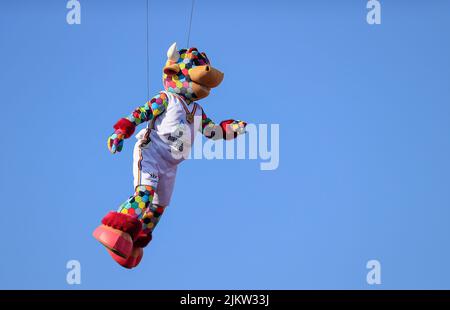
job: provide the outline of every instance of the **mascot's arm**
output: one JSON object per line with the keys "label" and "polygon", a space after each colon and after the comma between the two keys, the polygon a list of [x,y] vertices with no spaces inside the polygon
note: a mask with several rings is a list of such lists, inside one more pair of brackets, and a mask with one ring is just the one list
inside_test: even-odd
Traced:
{"label": "mascot's arm", "polygon": [[123,147],[123,141],[131,136],[134,132],[136,127],[140,124],[144,122],[149,121],[161,114],[167,107],[168,103],[168,99],[165,93],[161,92],[143,105],[135,109],[131,114],[126,117],[121,119],[113,126],[115,131],[108,139],[108,143],[107,143],[109,150],[113,153],[120,152]]}
{"label": "mascot's arm", "polygon": [[230,140],[235,138],[239,135],[245,133],[245,128],[247,123],[237,120],[231,120],[233,119],[223,121],[218,125],[214,123],[211,119],[207,117],[203,110],[202,112],[202,134],[206,137],[214,140],[223,139]]}

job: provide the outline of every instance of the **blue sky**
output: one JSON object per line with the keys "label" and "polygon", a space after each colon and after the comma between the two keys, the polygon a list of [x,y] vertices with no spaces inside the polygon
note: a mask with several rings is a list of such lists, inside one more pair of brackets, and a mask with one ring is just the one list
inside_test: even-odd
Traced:
{"label": "blue sky", "polygon": [[[280,124],[280,165],[275,171],[260,171],[258,160],[190,160],[181,164],[172,203],[160,223],[139,267],[130,271],[118,266],[90,235],[105,213],[115,208],[132,193],[132,153],[134,138],[126,142],[122,154],[110,155],[105,144],[115,122],[147,99],[145,1],[81,0],[82,10],[81,25],[66,24],[66,1],[0,1],[0,109],[3,124],[0,185],[2,244],[0,263],[0,288],[5,289],[332,289],[450,289],[450,225],[450,76],[449,1],[382,1],[382,24],[369,26],[366,22],[366,1],[196,1],[190,44],[206,52],[214,65],[226,73],[224,83],[200,103],[215,121],[235,117],[252,123]],[[167,47],[176,40],[182,48],[186,43],[190,1],[150,1],[150,94],[161,90],[161,72]],[[366,263],[373,258],[381,261],[382,286],[369,286],[366,282]],[[80,260],[82,284],[73,286],[66,284],[66,262],[72,259]]]}

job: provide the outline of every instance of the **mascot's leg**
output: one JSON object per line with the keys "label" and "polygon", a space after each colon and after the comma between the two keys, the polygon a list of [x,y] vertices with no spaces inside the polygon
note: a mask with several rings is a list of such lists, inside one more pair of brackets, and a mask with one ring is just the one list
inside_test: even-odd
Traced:
{"label": "mascot's leg", "polygon": [[[144,145],[140,139],[135,146],[133,157],[133,170],[135,190],[135,194],[122,204],[117,212],[110,212],[102,221],[103,225],[99,226],[94,233],[94,237],[104,245],[114,260],[124,267],[128,268],[132,268],[138,265],[143,255],[143,248],[148,245],[152,238],[152,232],[159,220],[165,208],[159,205],[162,197],[158,194],[163,194],[162,204],[167,206],[168,202],[167,195],[171,194],[173,187],[173,180],[168,187],[164,180],[167,178],[165,174],[161,174],[159,164],[162,160],[153,148]],[[173,175],[170,180],[174,179],[176,167],[166,170]],[[154,199],[155,205],[151,205]],[[158,193],[155,192],[158,187]],[[163,204],[166,200],[167,204]]]}
{"label": "mascot's leg", "polygon": [[143,248],[147,246],[152,239],[152,233],[158,223],[160,218],[164,211],[164,207],[152,205],[150,205],[145,212],[141,220],[142,224],[142,229],[134,241],[133,248],[129,257],[128,258],[124,258],[118,255],[111,250],[107,249],[109,253],[115,261],[121,265],[126,268],[132,268],[137,266],[141,261],[144,254]]}
{"label": "mascot's leg", "polygon": [[[142,247],[145,247],[151,239],[151,236],[154,229],[158,223],[164,211],[165,207],[157,205],[150,205],[147,209],[142,219],[142,231],[140,237],[142,236],[142,240],[140,241],[143,243],[137,243],[141,240],[138,237],[137,241],[134,243],[137,244],[142,245]],[[148,242],[145,241],[148,240]],[[150,236],[148,237],[145,236]]]}
{"label": "mascot's leg", "polygon": [[140,262],[143,256],[143,248],[147,246],[152,239],[152,233],[164,211],[164,207],[154,205],[150,205],[146,210],[141,220],[142,224],[142,229],[135,240],[133,246],[132,252],[129,257],[125,259],[117,255],[113,252],[108,250],[111,256],[121,265],[126,268],[132,268],[137,266]]}
{"label": "mascot's leg", "polygon": [[152,201],[154,196],[154,189],[150,186],[141,185],[136,188],[139,189],[139,197],[135,197],[133,202],[133,197],[119,208],[119,212],[130,212],[123,209],[130,210],[129,202],[130,200],[131,204],[138,202],[138,205],[145,201],[145,205],[140,205],[146,209],[137,210],[133,212],[140,214],[136,217],[140,220],[141,226],[141,230],[134,240],[132,252],[128,258],[124,258],[117,255],[113,252],[108,250],[113,259],[125,268],[132,268],[137,266],[140,262],[143,256],[143,248],[147,246],[152,239],[152,232],[164,210],[165,209],[152,205]]}
{"label": "mascot's leg", "polygon": [[136,188],[135,194],[122,204],[119,208],[117,212],[110,212],[103,218],[102,223],[94,232],[94,237],[105,246],[116,261],[125,267],[131,268],[138,264],[142,256],[142,246],[137,247],[133,245],[136,241],[140,245],[148,244],[151,239],[151,233],[144,233],[142,218],[151,204],[155,190],[150,186],[139,185]]}

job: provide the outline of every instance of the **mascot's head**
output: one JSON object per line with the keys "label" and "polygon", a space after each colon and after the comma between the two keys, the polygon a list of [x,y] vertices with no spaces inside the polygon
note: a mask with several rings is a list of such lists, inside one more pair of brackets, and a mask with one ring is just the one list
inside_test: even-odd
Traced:
{"label": "mascot's head", "polygon": [[218,86],[223,80],[224,74],[211,66],[209,60],[204,52],[201,53],[195,48],[177,50],[176,42],[168,50],[167,55],[168,59],[163,70],[163,83],[165,90],[181,96],[190,101],[201,99],[207,97],[211,89]]}

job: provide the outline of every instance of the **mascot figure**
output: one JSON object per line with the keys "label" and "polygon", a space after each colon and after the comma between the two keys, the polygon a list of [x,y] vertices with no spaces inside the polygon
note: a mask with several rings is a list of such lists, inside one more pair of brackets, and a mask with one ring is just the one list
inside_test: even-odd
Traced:
{"label": "mascot figure", "polygon": [[143,249],[152,239],[152,233],[169,203],[172,195],[178,164],[187,157],[197,131],[212,139],[232,139],[245,132],[245,121],[227,120],[217,124],[207,117],[203,109],[196,101],[207,97],[212,89],[216,87],[222,82],[224,74],[211,66],[210,62],[205,53],[193,48],[178,50],[175,42],[168,50],[166,64],[163,70],[163,85],[165,90],[161,92],[144,105],[137,108],[128,116],[119,120],[113,127],[115,131],[106,142],[111,153],[121,152],[123,145],[123,141],[133,135],[135,128],[146,121],[148,126],[136,135],[137,141],[134,148],[133,171],[135,193],[121,205],[117,211],[108,213],[102,220],[102,224],[94,232],[94,237],[104,246],[115,261],[126,268],[132,268],[138,265],[143,255]]}

